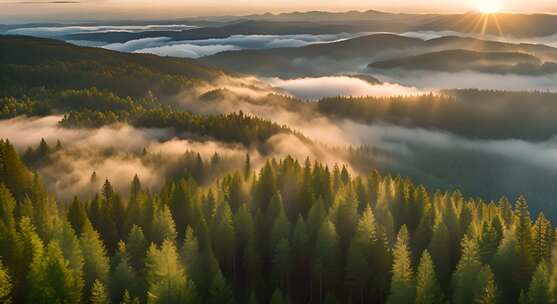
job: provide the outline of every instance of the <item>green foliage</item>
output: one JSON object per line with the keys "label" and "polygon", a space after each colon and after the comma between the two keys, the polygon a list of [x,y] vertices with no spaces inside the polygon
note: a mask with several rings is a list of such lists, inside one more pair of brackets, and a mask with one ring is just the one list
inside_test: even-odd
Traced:
{"label": "green foliage", "polygon": [[4,266],[2,262],[0,262],[0,303],[5,304],[9,304],[12,302],[11,297],[12,290],[13,286],[12,279],[11,279],[7,270]]}
{"label": "green foliage", "polygon": [[409,235],[406,226],[402,226],[398,234],[396,242],[393,251],[392,281],[391,284],[390,294],[387,300],[387,303],[413,303],[415,299],[415,279],[411,263],[412,259],[409,247]]}
{"label": "green foliage", "polygon": [[426,249],[423,253],[420,259],[416,277],[416,297],[415,304],[426,304],[443,303],[443,295],[436,276],[435,270],[431,256]]}
{"label": "green foliage", "polygon": [[194,291],[191,287],[186,277],[173,242],[169,240],[165,240],[159,249],[155,244],[151,245],[147,253],[146,262],[146,280],[148,285],[148,289],[147,293],[148,303],[192,303],[194,296]]}
{"label": "green foliage", "polygon": [[100,281],[96,280],[93,284],[91,291],[91,304],[109,304],[110,302],[109,297],[108,295],[105,287]]}
{"label": "green foliage", "polygon": [[69,128],[92,128],[119,122],[126,122],[136,127],[147,128],[170,128],[179,132],[186,132],[203,136],[208,136],[224,142],[239,143],[249,146],[254,143],[261,144],[273,136],[282,133],[293,134],[306,142],[308,139],[284,126],[256,117],[243,114],[243,112],[218,115],[200,115],[182,111],[161,108],[151,109],[138,108],[133,111],[117,110],[109,110],[105,111],[91,110],[71,111],[59,122],[63,126]]}
{"label": "green foliage", "polygon": [[[555,93],[533,92],[510,92],[469,89],[467,90],[449,90],[441,92],[443,94],[431,94],[415,96],[375,97],[333,97],[320,100],[317,105],[320,112],[328,115],[370,123],[381,121],[405,125],[409,127],[444,130],[470,138],[483,138],[488,139],[501,138],[517,138],[533,140],[542,140],[550,138],[557,129],[557,124],[551,121],[551,113],[555,112],[552,102],[555,98]],[[531,107],[523,107],[523,100],[530,100]],[[542,113],[536,110],[544,107],[548,112]],[[479,105],[476,100],[484,100]],[[496,107],[499,111],[489,111]]]}
{"label": "green foliage", "polygon": [[456,303],[469,303],[471,300],[475,302],[490,303],[495,302],[496,294],[496,289],[494,281],[494,277],[489,266],[482,265],[479,254],[479,248],[476,241],[465,237],[462,243],[462,255],[453,276],[453,286],[454,290],[452,300]]}
{"label": "green foliage", "polygon": [[[124,196],[106,180],[100,194],[87,198],[73,199],[68,205],[56,202],[34,177],[18,199],[10,187],[0,183],[0,301],[19,303],[261,303],[515,303],[519,298],[528,303],[552,302],[556,297],[557,275],[555,259],[549,253],[555,244],[553,226],[541,214],[533,224],[524,198],[519,198],[514,211],[504,199],[498,204],[486,204],[477,199],[466,199],[458,192],[430,192],[402,178],[375,174],[353,177],[338,166],[332,169],[319,163],[301,165],[290,157],[281,160],[271,159],[257,172],[251,171],[247,180],[237,171],[198,184],[192,176],[171,178],[158,192],[144,189],[137,177],[132,181],[130,195]],[[216,155],[208,163],[194,152],[189,156],[198,176],[210,176],[211,163],[225,162]]]}
{"label": "green foliage", "polygon": [[85,294],[89,295],[94,282],[98,280],[101,284],[106,284],[109,273],[109,261],[104,244],[102,242],[98,233],[90,226],[86,226],[83,231],[80,237],[80,241],[84,260],[84,267],[83,267],[85,286]]}
{"label": "green foliage", "polygon": [[30,283],[30,288],[28,300],[29,303],[81,303],[83,280],[71,270],[63,255],[58,243],[52,241],[48,246],[44,254],[38,255],[34,257],[30,267],[30,271],[28,279]]}
{"label": "green foliage", "polygon": [[229,286],[221,272],[217,272],[217,273],[213,279],[209,293],[209,297],[207,303],[210,304],[232,304],[236,303],[234,299],[234,295],[232,290],[230,286]]}
{"label": "green foliage", "polygon": [[546,262],[541,262],[538,266],[536,271],[534,274],[529,287],[527,296],[528,300],[528,303],[534,303],[538,304],[551,303],[552,299],[550,292],[549,279],[549,275],[548,268]]}

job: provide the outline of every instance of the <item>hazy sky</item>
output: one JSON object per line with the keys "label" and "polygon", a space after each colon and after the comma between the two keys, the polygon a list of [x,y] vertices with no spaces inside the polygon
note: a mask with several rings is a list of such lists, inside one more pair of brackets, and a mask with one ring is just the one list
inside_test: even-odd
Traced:
{"label": "hazy sky", "polygon": [[318,10],[337,11],[372,9],[397,12],[461,12],[475,10],[480,6],[499,6],[503,11],[532,13],[536,12],[557,13],[557,0],[351,0],[201,0],[61,0],[0,0],[0,23],[6,23],[55,20],[92,20],[121,18],[128,19],[151,18],[175,18],[196,16],[239,15],[268,12],[278,12]]}

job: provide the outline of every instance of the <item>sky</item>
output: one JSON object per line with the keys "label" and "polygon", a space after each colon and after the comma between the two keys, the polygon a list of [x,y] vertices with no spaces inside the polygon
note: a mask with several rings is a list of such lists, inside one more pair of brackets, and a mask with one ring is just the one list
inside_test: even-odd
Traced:
{"label": "sky", "polygon": [[438,13],[461,12],[476,10],[480,7],[493,6],[501,7],[501,11],[531,13],[557,13],[557,0],[351,0],[267,0],[263,1],[251,0],[105,0],[0,0],[0,23],[18,23],[34,21],[68,21],[91,20],[130,19],[166,19],[199,16],[243,15],[269,12],[278,13],[283,12],[321,10],[332,11],[365,10],[371,9],[394,12],[407,12],[420,13],[433,12]]}

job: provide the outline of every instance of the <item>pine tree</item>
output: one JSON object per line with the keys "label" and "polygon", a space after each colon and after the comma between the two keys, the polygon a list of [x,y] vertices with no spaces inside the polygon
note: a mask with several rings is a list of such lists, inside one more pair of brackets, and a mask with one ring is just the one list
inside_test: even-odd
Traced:
{"label": "pine tree", "polygon": [[[14,211],[16,206],[16,202],[8,189],[4,185],[0,183],[0,255],[4,261],[4,263],[11,264],[15,264],[17,260],[21,259],[21,257],[16,250],[18,239],[16,229],[16,221],[14,215]],[[0,145],[3,143],[0,139]]]}
{"label": "pine tree", "polygon": [[344,249],[348,247],[350,239],[355,232],[358,221],[358,200],[353,190],[347,189],[345,194],[338,195],[334,202],[333,206],[329,212],[329,216],[335,225],[337,232],[339,236],[340,246]]}
{"label": "pine tree", "polygon": [[480,252],[481,260],[482,262],[487,263],[491,262],[492,258],[496,252],[499,245],[501,239],[501,235],[494,226],[494,224],[483,223],[481,226],[481,232],[478,242]]}
{"label": "pine tree", "polygon": [[532,227],[532,242],[533,246],[532,251],[534,260],[534,264],[538,264],[541,260],[548,260],[551,254],[552,245],[554,237],[553,230],[549,221],[545,217],[543,213],[540,213],[535,223]]}
{"label": "pine tree", "polygon": [[85,295],[88,297],[93,284],[97,280],[102,283],[106,284],[109,272],[109,260],[106,253],[106,250],[97,232],[90,226],[85,226],[80,237],[80,241],[84,259],[84,265],[83,269],[84,273],[85,289]]}
{"label": "pine tree", "polygon": [[369,280],[370,275],[369,270],[369,266],[363,251],[361,247],[358,243],[353,240],[348,250],[347,256],[346,269],[346,284],[350,290],[350,298],[352,299],[353,290],[358,291],[361,304],[364,303],[365,295],[365,289]]}
{"label": "pine tree", "polygon": [[[313,181],[312,166],[309,158],[307,158],[304,165],[301,184],[299,202],[299,208],[298,206],[299,213],[303,216],[307,215],[316,198],[316,194],[313,187]],[[323,202],[327,206],[331,202]]]}
{"label": "pine tree", "polygon": [[530,214],[528,210],[528,206],[526,200],[523,196],[520,196],[515,204],[514,219],[514,223],[518,244],[518,257],[519,261],[518,268],[518,282],[520,288],[526,290],[530,281],[533,272],[535,267],[534,264],[534,258],[531,250],[532,246],[531,221]]}
{"label": "pine tree", "polygon": [[233,304],[235,303],[233,291],[220,271],[217,272],[212,281],[211,287],[209,291],[209,297],[206,304]]}
{"label": "pine tree", "polygon": [[28,303],[61,303],[76,304],[81,302],[83,282],[69,267],[63,256],[59,245],[55,241],[50,243],[44,255],[35,256],[31,265],[28,279],[30,283],[30,287],[28,299]]}
{"label": "pine tree", "polygon": [[84,226],[90,224],[86,209],[83,203],[79,201],[78,197],[75,196],[68,210],[67,218],[79,236],[82,232]]}
{"label": "pine tree", "polygon": [[143,289],[139,281],[137,274],[134,269],[130,266],[129,257],[125,243],[120,240],[116,254],[113,258],[112,262],[113,266],[109,280],[109,288],[111,296],[110,297],[115,303],[119,303],[123,298],[124,292],[127,291],[133,295],[139,296],[142,289]]}
{"label": "pine tree", "polygon": [[433,260],[435,263],[436,269],[440,283],[445,290],[448,290],[448,286],[450,281],[451,272],[450,257],[451,252],[449,236],[448,230],[445,225],[441,220],[438,220],[435,225],[433,229],[433,233],[429,247],[428,251],[431,255]]}
{"label": "pine tree", "polygon": [[406,226],[402,226],[398,234],[395,246],[393,250],[393,256],[392,277],[390,294],[386,302],[391,304],[399,303],[414,303],[415,287],[414,276],[411,263],[412,258],[409,247],[409,235]]}
{"label": "pine tree", "polygon": [[153,221],[151,233],[151,240],[157,244],[162,244],[164,240],[169,240],[175,242],[177,235],[176,230],[174,222],[172,218],[172,214],[167,206],[163,206],[162,208],[159,208],[155,214]]}
{"label": "pine tree", "polygon": [[8,140],[0,140],[0,184],[2,184],[12,193],[16,200],[22,200],[30,189],[32,184],[32,176],[21,160],[15,149]]}
{"label": "pine tree", "polygon": [[179,261],[177,252],[173,242],[169,240],[165,240],[159,249],[155,244],[151,245],[148,251],[146,259],[146,278],[148,286],[148,303],[189,303],[192,299],[192,293],[181,264]]}
{"label": "pine tree", "polygon": [[19,241],[17,252],[20,258],[17,262],[17,267],[18,271],[14,287],[14,302],[23,302],[24,299],[27,299],[31,283],[28,279],[33,261],[40,261],[44,253],[44,246],[43,242],[38,235],[35,228],[32,224],[30,218],[24,217],[20,219],[18,226],[18,235],[17,237]]}
{"label": "pine tree", "polygon": [[271,166],[270,162],[267,162],[265,166],[261,169],[260,174],[254,189],[253,200],[254,205],[252,210],[259,208],[262,210],[266,210],[270,202],[271,198],[277,191],[276,178],[275,173]]}
{"label": "pine tree", "polygon": [[128,236],[126,244],[130,264],[137,272],[141,272],[144,267],[144,262],[148,248],[148,244],[143,233],[142,228],[136,225],[133,225]]}
{"label": "pine tree", "polygon": [[[463,239],[462,250],[462,256],[453,275],[453,296],[452,300],[455,304],[464,303],[470,303],[470,301],[478,301],[484,294],[488,281],[486,278],[487,271],[483,268],[480,260],[478,244],[475,240],[466,237]],[[484,275],[479,277],[482,272]]]}
{"label": "pine tree", "polygon": [[429,203],[422,207],[423,211],[417,228],[412,240],[412,247],[414,256],[419,256],[420,252],[428,248],[432,238],[433,233],[433,229],[435,222],[434,214],[432,205]]}
{"label": "pine tree", "polygon": [[270,239],[271,252],[273,251],[275,246],[282,239],[289,237],[290,227],[290,223],[282,206],[280,207],[278,215],[274,221],[271,232]]}
{"label": "pine tree", "polygon": [[246,204],[242,204],[234,216],[234,223],[233,223],[235,235],[235,255],[239,262],[240,266],[238,267],[240,271],[245,268],[243,264],[244,260],[245,253],[247,249],[250,238],[254,238],[255,228],[253,218]]}
{"label": "pine tree", "polygon": [[287,238],[282,238],[276,245],[274,252],[273,262],[274,270],[275,275],[280,283],[279,286],[284,289],[288,292],[289,288],[289,280],[290,268],[292,257],[291,251],[290,244]]}
{"label": "pine tree", "polygon": [[105,287],[100,281],[96,280],[94,281],[91,291],[91,298],[90,303],[93,304],[110,304],[110,300]]}
{"label": "pine tree", "polygon": [[222,269],[226,271],[226,273],[235,273],[235,265],[236,261],[235,250],[235,235],[233,223],[232,212],[227,202],[223,202],[218,206],[212,226],[212,241],[215,254],[220,263]]}
{"label": "pine tree", "polygon": [[7,269],[6,269],[1,261],[0,262],[0,303],[3,304],[8,304],[12,303],[12,287],[13,289],[12,279],[11,279]]}
{"label": "pine tree", "polygon": [[334,226],[331,221],[325,220],[322,224],[317,236],[317,239],[315,245],[312,270],[318,283],[319,289],[319,302],[323,301],[324,289],[328,289],[328,287],[335,285],[338,272],[340,253],[338,237],[335,230]]}
{"label": "pine tree", "polygon": [[443,296],[439,284],[437,280],[433,262],[429,253],[425,250],[421,256],[418,268],[416,279],[416,304],[426,304],[443,303]]}
{"label": "pine tree", "polygon": [[496,276],[498,284],[501,289],[501,299],[503,303],[514,301],[518,298],[520,290],[521,290],[518,285],[517,274],[517,267],[519,264],[518,242],[515,233],[510,229],[506,229],[503,234],[503,238],[499,247],[495,255],[494,255],[492,263],[494,272]]}
{"label": "pine tree", "polygon": [[550,292],[550,288],[549,281],[550,280],[546,262],[542,261],[538,266],[534,274],[529,287],[527,295],[528,303],[533,304],[537,304],[552,303],[552,297]]}
{"label": "pine tree", "polygon": [[135,297],[136,298],[132,298],[127,290],[124,293],[123,298],[121,304],[140,304],[140,302],[139,298]]}
{"label": "pine tree", "polygon": [[497,285],[496,287],[494,276],[489,266],[485,266],[480,274],[480,279],[483,280],[483,285],[485,286],[479,297],[474,301],[478,304],[494,304],[498,303],[498,296]]}
{"label": "pine tree", "polygon": [[70,267],[79,278],[83,275],[83,269],[84,261],[83,254],[79,240],[74,230],[69,222],[63,221],[60,226],[54,234],[53,239],[57,241],[63,253],[64,257],[69,263]]}

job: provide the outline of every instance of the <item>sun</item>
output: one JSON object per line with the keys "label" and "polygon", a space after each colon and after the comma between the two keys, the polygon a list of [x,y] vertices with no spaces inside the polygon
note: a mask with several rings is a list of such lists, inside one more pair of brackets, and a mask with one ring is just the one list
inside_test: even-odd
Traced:
{"label": "sun", "polygon": [[477,1],[477,7],[478,11],[484,14],[492,14],[499,13],[501,10],[501,2],[497,0],[481,0]]}

